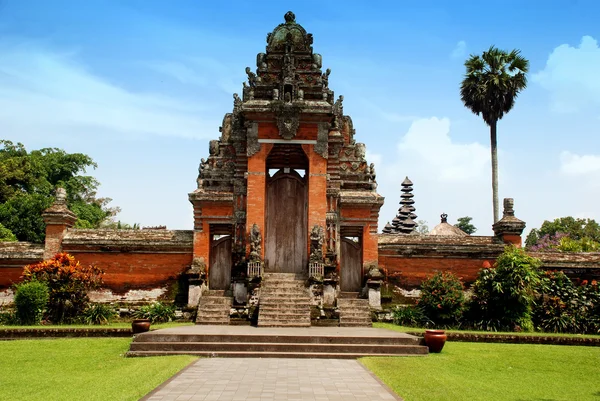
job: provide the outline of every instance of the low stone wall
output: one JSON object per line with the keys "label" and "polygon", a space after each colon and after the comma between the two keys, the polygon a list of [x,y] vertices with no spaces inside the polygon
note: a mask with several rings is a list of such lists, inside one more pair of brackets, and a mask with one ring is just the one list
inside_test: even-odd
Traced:
{"label": "low stone wall", "polygon": [[[44,246],[41,244],[34,244],[26,242],[0,242],[0,290],[6,290],[14,283],[18,282],[22,273],[24,266],[29,264],[36,263],[43,260]],[[0,299],[11,296],[11,291],[0,291]]]}
{"label": "low stone wall", "polygon": [[[379,239],[379,265],[386,269],[389,283],[406,290],[418,288],[423,280],[439,271],[451,271],[463,280],[466,285],[470,285],[476,278],[478,272],[486,261],[493,265],[497,257],[503,252],[505,244],[496,237],[473,236],[463,237],[457,237],[380,234]],[[542,260],[542,268],[548,270],[561,270],[574,280],[600,280],[600,253],[532,252],[528,253],[533,256]]]}
{"label": "low stone wall", "polygon": [[405,289],[418,288],[423,280],[439,271],[451,271],[461,278],[466,284],[472,283],[476,278],[478,272],[486,260],[493,265],[495,259],[504,251],[505,244],[495,237],[472,236],[464,237],[454,237],[418,235],[398,235],[380,234],[379,239],[379,265],[386,269],[389,283]]}

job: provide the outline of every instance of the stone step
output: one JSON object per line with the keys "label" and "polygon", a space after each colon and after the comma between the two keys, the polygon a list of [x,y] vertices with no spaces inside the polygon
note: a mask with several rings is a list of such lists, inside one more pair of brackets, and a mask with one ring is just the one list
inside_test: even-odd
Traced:
{"label": "stone step", "polygon": [[254,343],[295,343],[318,344],[340,344],[338,345],[351,344],[412,345],[419,345],[421,340],[419,337],[393,337],[371,336],[323,335],[302,335],[286,334],[282,335],[252,334],[163,334],[158,331],[154,331],[141,335],[135,336],[135,342],[188,342],[199,343],[203,342],[222,343],[243,343],[247,342]]}
{"label": "stone step", "polygon": [[225,311],[225,310],[229,311],[231,309],[231,305],[225,304],[202,304],[202,306],[201,310],[220,310]]}
{"label": "stone step", "polygon": [[[363,357],[388,357],[392,354],[377,354],[361,353],[357,354],[347,353],[321,353],[317,352],[313,353],[277,352],[263,352],[221,351],[129,351],[126,356],[131,357],[144,357],[155,356],[178,355],[188,355],[201,357],[242,358],[284,358],[337,359],[357,359]],[[393,354],[394,356],[423,356],[428,355],[425,353],[407,353],[403,354]]]}
{"label": "stone step", "polygon": [[277,301],[270,299],[260,302],[259,304],[261,308],[270,309],[282,307],[303,308],[310,308],[311,303],[307,300],[289,302],[283,301],[284,302]]}
{"label": "stone step", "polygon": [[341,299],[358,299],[359,293],[360,292],[340,292],[338,296],[338,300]]}
{"label": "stone step", "polygon": [[215,304],[232,305],[232,298],[228,297],[213,297],[201,296],[198,304],[202,305]]}
{"label": "stone step", "polygon": [[296,320],[292,321],[282,320],[278,320],[258,321],[258,327],[266,328],[271,327],[271,328],[290,327],[311,327],[310,318],[308,321],[304,320],[300,321]]}
{"label": "stone step", "polygon": [[367,299],[350,299],[338,298],[337,303],[338,306],[345,306],[352,307],[364,305],[368,307],[369,306],[368,301]]}
{"label": "stone step", "polygon": [[224,351],[232,352],[236,351],[249,352],[284,352],[309,353],[324,352],[328,353],[377,354],[421,353],[425,351],[420,347],[405,345],[351,344],[318,344],[296,343],[236,343],[204,342],[199,343],[187,342],[132,342],[130,349],[132,351],[209,351],[213,352]]}

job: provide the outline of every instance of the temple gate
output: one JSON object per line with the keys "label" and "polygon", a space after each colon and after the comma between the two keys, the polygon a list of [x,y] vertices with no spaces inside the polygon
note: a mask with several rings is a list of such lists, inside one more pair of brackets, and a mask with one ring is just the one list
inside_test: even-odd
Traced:
{"label": "temple gate", "polygon": [[[241,281],[270,274],[293,273],[299,279],[303,277],[332,286],[336,295],[341,291],[356,294],[365,286],[368,268],[378,265],[377,220],[384,198],[377,194],[375,167],[365,160],[366,145],[356,142],[351,118],[343,114],[343,96],[336,98],[329,86],[330,69],[322,70],[322,57],[312,50],[313,37],[297,24],[293,13],[287,12],[285,21],[268,34],[266,52],[257,55],[255,72],[247,66],[248,81],[244,83],[242,96],[234,94],[233,112],[225,115],[219,140],[210,141],[208,158],[201,160],[196,190],[188,195],[194,209],[194,259],[208,270],[208,285],[211,290],[222,290],[238,288]],[[225,232],[231,235],[230,240],[214,239]],[[353,237],[355,242],[342,237]],[[254,291],[249,283],[248,292]]]}

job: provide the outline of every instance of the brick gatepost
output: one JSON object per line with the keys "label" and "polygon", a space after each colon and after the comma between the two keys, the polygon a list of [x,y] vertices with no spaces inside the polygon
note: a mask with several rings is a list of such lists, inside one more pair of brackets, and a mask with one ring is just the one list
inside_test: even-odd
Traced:
{"label": "brick gatepost", "polygon": [[55,201],[52,206],[47,209],[42,213],[42,217],[46,225],[46,234],[44,252],[44,260],[52,258],[53,256],[62,251],[62,241],[68,229],[73,226],[77,219],[76,215],[67,208],[66,199],[67,194],[65,188],[57,188],[55,197]]}

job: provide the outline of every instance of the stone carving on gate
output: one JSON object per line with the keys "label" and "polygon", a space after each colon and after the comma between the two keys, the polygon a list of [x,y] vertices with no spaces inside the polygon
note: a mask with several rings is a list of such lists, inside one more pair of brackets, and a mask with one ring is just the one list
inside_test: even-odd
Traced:
{"label": "stone carving on gate", "polygon": [[259,227],[255,222],[251,228],[250,235],[250,262],[257,262],[261,261],[261,254],[262,238]]}
{"label": "stone carving on gate", "polygon": [[323,254],[322,250],[325,237],[323,227],[318,225],[314,225],[310,233],[310,254],[309,258],[310,262],[323,262]]}

